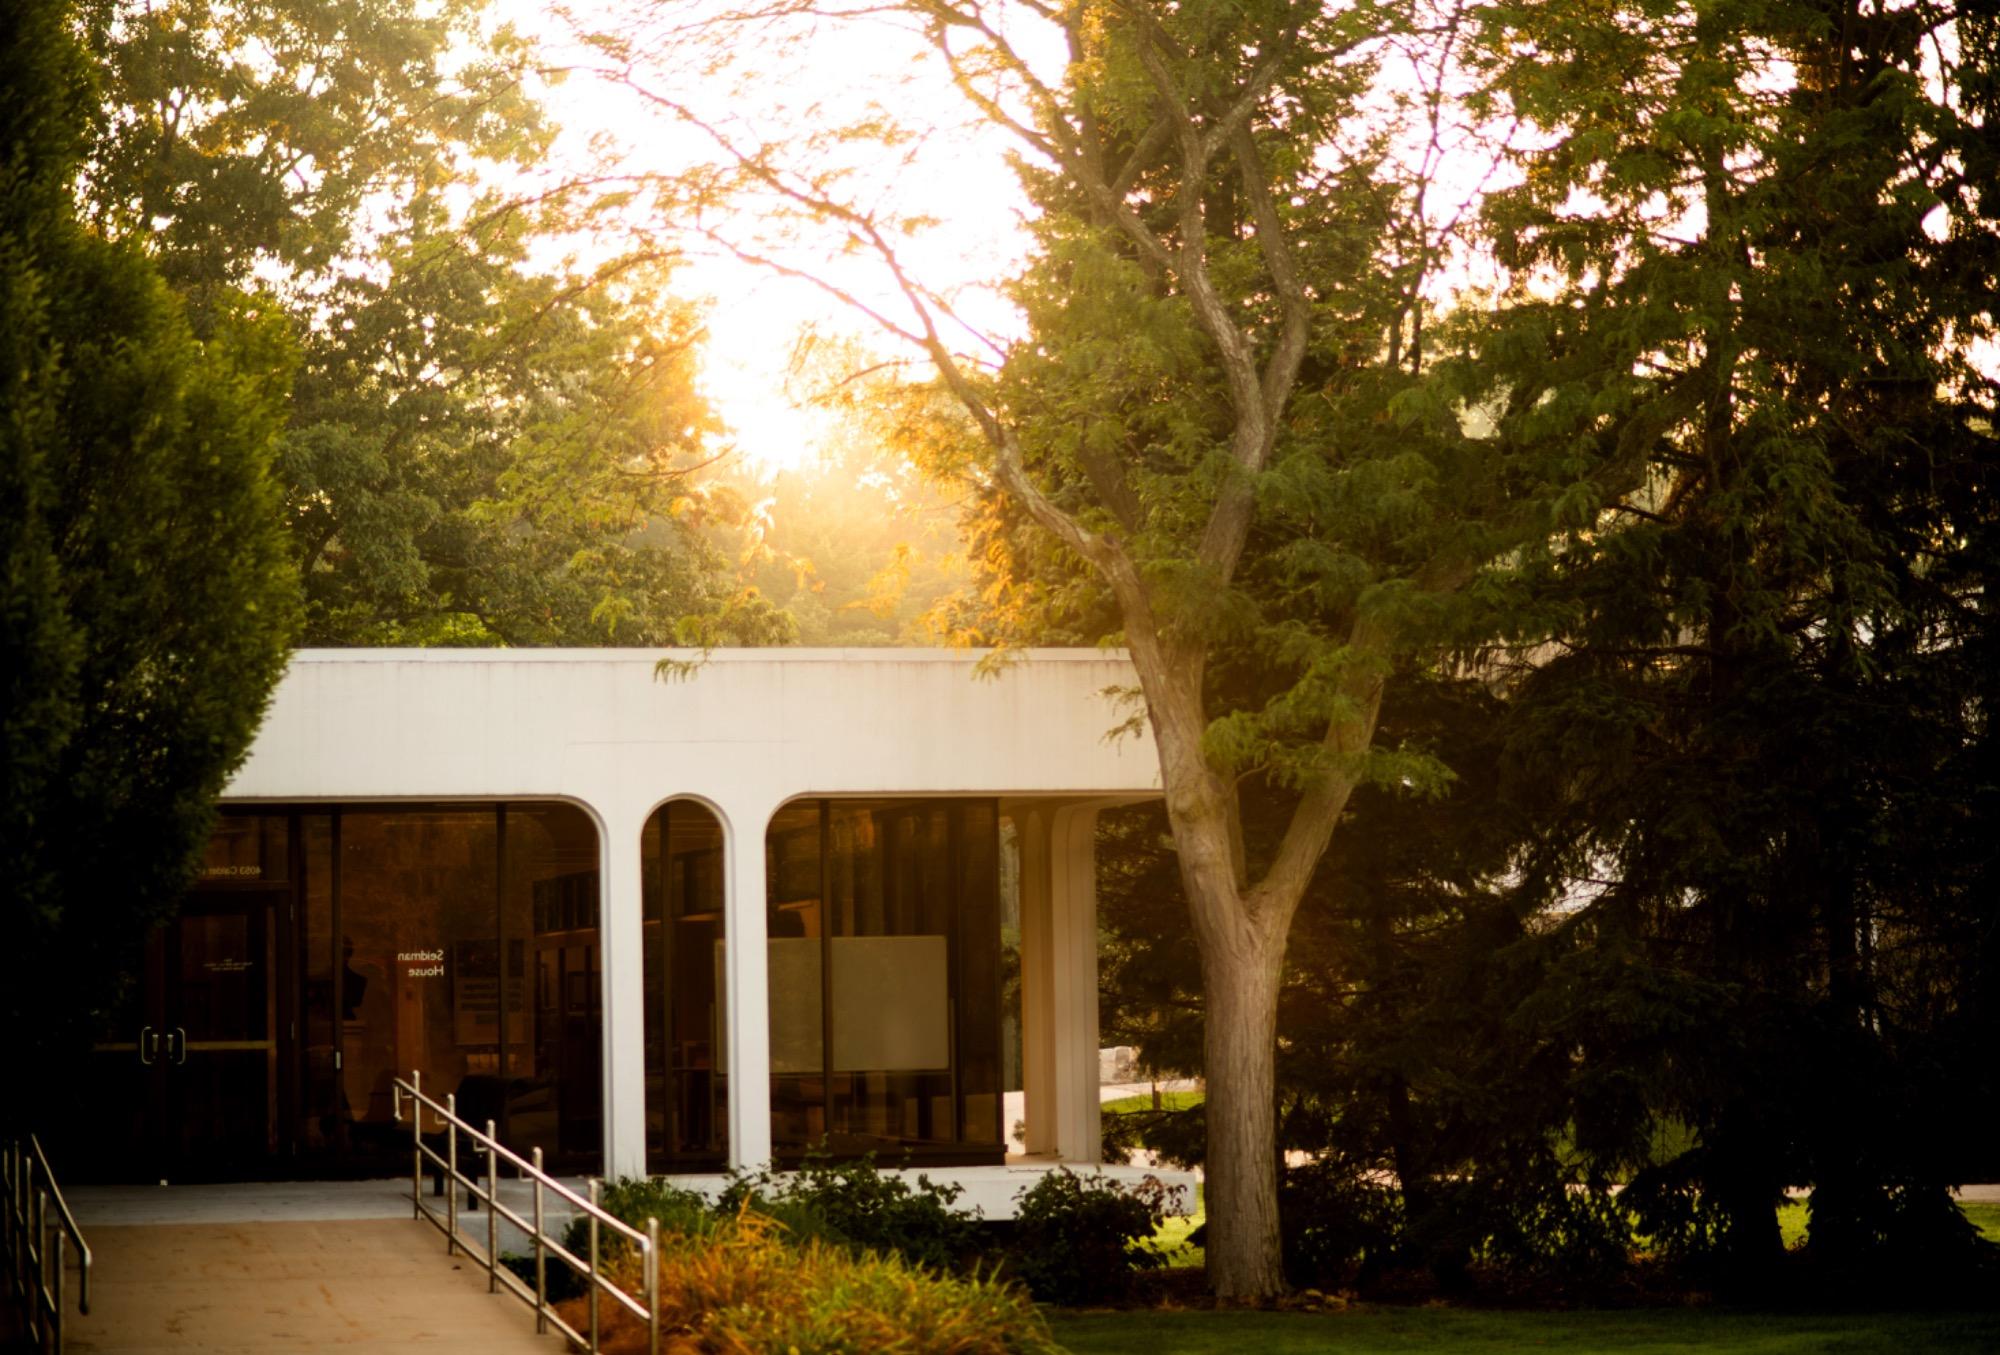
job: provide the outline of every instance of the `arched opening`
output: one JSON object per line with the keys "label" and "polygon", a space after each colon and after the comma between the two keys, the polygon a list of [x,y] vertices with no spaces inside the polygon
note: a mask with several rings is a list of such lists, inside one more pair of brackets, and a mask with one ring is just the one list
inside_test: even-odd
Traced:
{"label": "arched opening", "polygon": [[647,1168],[652,1174],[722,1167],[727,1153],[727,1074],[721,997],[724,935],[724,829],[715,812],[695,801],[676,800],[661,806],[648,819],[642,840],[645,951]]}

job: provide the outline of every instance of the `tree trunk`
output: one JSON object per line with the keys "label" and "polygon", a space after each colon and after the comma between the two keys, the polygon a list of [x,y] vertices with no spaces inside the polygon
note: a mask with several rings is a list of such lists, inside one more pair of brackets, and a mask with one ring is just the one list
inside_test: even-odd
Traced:
{"label": "tree trunk", "polygon": [[1230,945],[1204,946],[1206,1119],[1207,1277],[1218,1299],[1256,1302],[1284,1291],[1278,1216],[1275,1115],[1275,1031],[1278,988],[1285,941],[1283,929],[1239,925]]}

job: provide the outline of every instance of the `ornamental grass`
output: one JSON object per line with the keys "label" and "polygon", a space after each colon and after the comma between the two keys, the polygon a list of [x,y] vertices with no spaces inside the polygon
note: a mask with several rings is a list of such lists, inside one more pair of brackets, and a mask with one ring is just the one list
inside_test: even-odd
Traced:
{"label": "ornamental grass", "polygon": [[[991,1276],[950,1276],[875,1252],[857,1252],[813,1238],[794,1239],[781,1223],[748,1208],[706,1231],[662,1234],[659,1264],[663,1348],[678,1355],[1022,1355],[1056,1355],[1060,1351],[1032,1300],[1017,1286]],[[643,1355],[648,1337],[643,1323],[608,1301],[601,1304],[602,1347],[613,1355]],[[631,1255],[609,1269],[608,1277],[630,1294],[643,1294],[642,1260]],[[562,1304],[564,1318],[580,1329],[588,1322],[582,1299]]]}

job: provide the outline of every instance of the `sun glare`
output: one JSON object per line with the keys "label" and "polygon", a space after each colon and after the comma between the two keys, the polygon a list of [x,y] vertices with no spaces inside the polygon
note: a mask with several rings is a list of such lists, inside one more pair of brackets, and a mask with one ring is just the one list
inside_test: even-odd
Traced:
{"label": "sun glare", "polygon": [[[948,338],[976,359],[992,356],[981,336],[1009,336],[1020,323],[1012,307],[989,288],[1026,253],[1018,185],[1005,157],[1009,145],[999,133],[963,134],[966,108],[945,80],[923,85],[894,30],[830,32],[810,63],[788,67],[766,115],[774,118],[839,120],[856,114],[866,98],[893,98],[906,120],[932,125],[916,153],[918,169],[883,187],[901,210],[931,217],[935,223],[908,243],[906,261],[927,283],[949,294],[973,328]],[[804,333],[856,340],[861,351],[894,353],[896,342],[821,287],[742,260],[699,238],[681,238],[688,255],[670,285],[706,305],[703,387],[728,430],[722,445],[757,473],[813,470],[833,422],[807,406],[790,368],[794,347]],[[610,81],[580,70],[542,93],[562,136],[542,172],[556,179],[599,176],[615,165],[669,176],[712,152],[705,139]],[[883,312],[897,310],[902,300],[877,260],[829,247],[827,239],[773,237],[764,223],[742,218],[746,236],[762,232],[760,247],[792,252],[787,258]],[[595,60],[557,14],[535,0],[495,0],[495,16],[533,38],[548,66],[586,68]],[[613,0],[578,0],[566,7],[568,25],[610,28],[631,12]],[[718,89],[675,87],[675,96],[731,108]]]}
{"label": "sun glare", "polygon": [[787,295],[776,279],[734,279],[740,286],[715,296],[710,307],[702,386],[727,426],[726,444],[742,467],[760,474],[811,471],[828,430],[825,418],[807,405],[788,379],[792,337],[816,318],[797,309],[798,297]]}

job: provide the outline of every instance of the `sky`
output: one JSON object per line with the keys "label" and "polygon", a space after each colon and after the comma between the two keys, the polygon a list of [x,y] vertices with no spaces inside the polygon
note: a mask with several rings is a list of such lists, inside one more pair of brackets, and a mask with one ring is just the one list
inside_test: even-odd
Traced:
{"label": "sky", "polygon": [[[1019,189],[1006,161],[1007,141],[990,130],[967,127],[965,105],[928,64],[916,61],[909,38],[878,23],[827,29],[790,55],[753,54],[765,77],[740,87],[728,74],[669,69],[673,56],[645,64],[645,80],[743,135],[799,134],[886,109],[927,131],[909,169],[880,184],[861,182],[869,197],[937,218],[911,245],[911,265],[932,285],[955,293],[984,329],[1005,333],[1015,326],[1011,308],[979,283],[1005,275],[1025,250]],[[794,340],[809,329],[829,337],[854,336],[886,357],[902,352],[855,312],[810,283],[741,261],[711,244],[691,239],[689,262],[674,276],[677,291],[704,304],[709,322],[702,378],[744,463],[766,473],[811,468],[818,444],[834,425],[803,404],[809,385],[791,371]],[[496,0],[495,13],[535,39],[545,63],[569,72],[543,96],[554,119],[564,130],[546,171],[554,175],[599,173],[615,165],[668,174],[713,155],[712,142],[598,73],[605,60],[576,41],[573,27],[610,29],[629,19],[633,6],[618,0],[572,0],[565,16],[534,0]],[[796,236],[772,240],[764,222],[746,214],[720,224],[733,238],[753,239],[880,308],[895,304],[889,277],[868,258]]]}
{"label": "sky", "polygon": [[[1020,144],[979,117],[950,83],[927,44],[886,17],[826,22],[782,51],[751,36],[733,41],[723,70],[694,65],[697,46],[662,34],[659,25],[714,15],[730,5],[791,0],[493,0],[495,14],[536,39],[544,64],[570,72],[544,96],[564,134],[546,170],[552,176],[597,174],[619,167],[666,175],[715,158],[714,142],[603,73],[611,61],[577,38],[580,31],[636,34],[638,83],[690,107],[700,118],[749,146],[784,138],[796,142],[790,162],[850,172],[853,199],[935,220],[899,246],[913,274],[948,296],[977,332],[946,336],[974,359],[992,354],[978,334],[1005,340],[1020,333],[1019,316],[989,284],[1015,272],[1026,255],[1025,201],[1008,157]],[[854,310],[804,280],[779,275],[694,238],[674,287],[705,304],[708,323],[703,380],[742,462],[761,471],[810,470],[837,423],[804,405],[811,386],[791,370],[795,339],[808,329],[833,338],[851,336],[884,358],[913,356]],[[844,251],[824,229],[802,230],[757,202],[710,222],[719,233],[842,288],[868,307],[899,309],[891,278],[865,251]],[[1433,228],[1463,211],[1481,192],[1512,176],[1493,156],[1500,123],[1478,128],[1447,126],[1426,206]],[[986,8],[1046,82],[1058,83],[1067,49],[1061,32],[1015,4]],[[1489,288],[1497,282],[1489,261],[1461,254],[1434,271],[1426,289],[1435,303],[1466,287]],[[842,142],[830,130],[875,117],[916,133],[889,171],[880,145]],[[1419,67],[1390,60],[1377,94],[1385,101],[1418,93]],[[1419,120],[1397,117],[1412,165],[1429,139]],[[873,0],[813,0],[821,8]]]}

